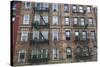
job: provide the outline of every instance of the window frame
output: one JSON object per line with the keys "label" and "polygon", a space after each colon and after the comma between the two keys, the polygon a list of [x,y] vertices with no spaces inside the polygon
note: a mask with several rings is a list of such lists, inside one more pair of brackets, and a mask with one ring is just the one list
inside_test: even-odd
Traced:
{"label": "window frame", "polygon": [[53,12],[57,12],[58,10],[58,4],[57,3],[53,3],[52,6],[52,8]]}
{"label": "window frame", "polygon": [[[30,9],[32,5],[31,2],[25,2],[25,9]],[[28,7],[27,3],[31,3],[30,4]]]}
{"label": "window frame", "polygon": [[[58,41],[58,35],[59,37],[58,32],[59,31],[53,31],[52,34],[52,40],[55,41],[55,37]],[[56,35],[55,36],[55,34],[56,34]]]}
{"label": "window frame", "polygon": [[73,19],[74,24],[78,24],[78,19],[79,18],[75,17]]}
{"label": "window frame", "polygon": [[[94,18],[88,18],[89,25],[92,25],[93,23],[93,19]],[[91,19],[91,23],[90,20],[90,19]]]}
{"label": "window frame", "polygon": [[[22,42],[24,41],[24,42],[27,42],[28,41],[28,31],[23,31],[21,32],[21,40]],[[26,36],[24,37],[24,36]],[[26,38],[25,37],[26,37]],[[24,39],[25,38],[25,39]]]}
{"label": "window frame", "polygon": [[52,59],[59,59],[59,49],[57,48],[53,48],[52,51]]}
{"label": "window frame", "polygon": [[72,5],[72,12],[77,12],[77,5]]}
{"label": "window frame", "polygon": [[86,9],[87,9],[87,13],[91,13],[91,6],[87,6]]}
{"label": "window frame", "polygon": [[39,31],[33,31],[33,39],[34,41],[36,37],[38,41],[39,39]]}
{"label": "window frame", "polygon": [[[64,18],[65,22],[64,20],[65,24],[66,25],[70,25],[70,18],[68,17],[66,17]],[[67,20],[66,21],[66,19],[67,19]]]}
{"label": "window frame", "polygon": [[84,12],[84,8],[81,4],[79,7],[79,12],[82,13]]}
{"label": "window frame", "polygon": [[64,4],[64,12],[68,12],[69,11],[69,7],[68,4]]}
{"label": "window frame", "polygon": [[[19,50],[18,61],[19,62],[25,62],[26,51],[24,49],[20,49],[22,50]],[[21,59],[20,55],[21,57],[21,53],[24,53],[24,57],[25,58]]]}
{"label": "window frame", "polygon": [[54,25],[58,25],[58,16],[53,16],[52,19],[52,24]]}
{"label": "window frame", "polygon": [[85,18],[81,17],[83,18],[80,18],[80,25],[83,26],[85,25]]}
{"label": "window frame", "polygon": [[26,13],[23,17],[23,24],[27,25],[28,23],[29,25],[30,18],[31,17],[27,14]]}

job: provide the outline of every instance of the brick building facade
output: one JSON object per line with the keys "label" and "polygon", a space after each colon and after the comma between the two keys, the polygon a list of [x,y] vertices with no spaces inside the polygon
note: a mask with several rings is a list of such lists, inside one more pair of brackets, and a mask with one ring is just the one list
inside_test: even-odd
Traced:
{"label": "brick building facade", "polygon": [[61,63],[65,63],[82,62],[93,61],[97,61],[97,7],[90,5],[71,4],[55,3],[48,3],[30,2],[21,2],[20,14],[18,24],[18,30],[16,42],[15,49],[13,56],[13,63],[14,65],[18,65],[37,64],[46,64]]}

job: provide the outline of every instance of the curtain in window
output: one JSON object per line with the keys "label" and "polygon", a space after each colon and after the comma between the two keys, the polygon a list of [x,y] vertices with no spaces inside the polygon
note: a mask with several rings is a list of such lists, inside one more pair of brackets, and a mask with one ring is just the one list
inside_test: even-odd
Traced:
{"label": "curtain in window", "polygon": [[58,4],[53,4],[52,7],[53,11],[58,11]]}
{"label": "curtain in window", "polygon": [[40,15],[35,13],[34,19],[35,23],[37,21],[39,24],[40,22]]}
{"label": "curtain in window", "polygon": [[33,31],[33,40],[39,40],[39,31]]}
{"label": "curtain in window", "polygon": [[21,31],[21,41],[28,41],[28,32],[23,31],[22,33]]}
{"label": "curtain in window", "polygon": [[52,32],[53,38],[52,36],[53,40],[58,40],[58,32]]}
{"label": "curtain in window", "polygon": [[78,23],[78,19],[77,18],[73,18],[74,22],[74,24],[77,24]]}
{"label": "curtain in window", "polygon": [[52,19],[53,25],[59,24],[58,23],[58,16],[53,16]]}

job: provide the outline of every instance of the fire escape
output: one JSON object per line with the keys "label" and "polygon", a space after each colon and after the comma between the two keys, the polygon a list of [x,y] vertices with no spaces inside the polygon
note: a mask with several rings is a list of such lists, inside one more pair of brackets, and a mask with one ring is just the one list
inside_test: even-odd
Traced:
{"label": "fire escape", "polygon": [[[79,30],[80,29],[85,32],[86,32],[86,35],[84,39],[82,33],[78,33],[80,34],[77,36],[75,36],[75,40],[74,41],[76,45],[77,43],[77,47],[75,53],[76,56],[75,56],[78,62],[82,60],[82,61],[86,61],[90,59],[91,55],[90,57],[90,53],[88,45],[89,41],[88,34],[86,31],[86,30],[88,26],[88,24],[82,25],[78,24],[74,24],[73,27],[74,28],[78,29]],[[86,10],[84,8],[83,12],[79,12],[79,10],[74,10],[71,12],[75,14],[78,15],[76,14],[81,15],[85,15],[86,14]],[[79,31],[78,30],[78,32],[79,32]]]}
{"label": "fire escape", "polygon": [[[43,45],[43,44],[49,44],[49,39],[46,39],[42,32],[43,29],[48,29],[49,28],[49,24],[45,22],[44,18],[43,18],[43,16],[41,15],[43,12],[47,12],[47,13],[49,12],[49,8],[46,8],[46,7],[39,7],[39,6],[35,6],[35,7],[33,7],[34,15],[35,15],[35,13],[38,13],[40,15],[40,21],[35,21],[33,20],[33,22],[32,22],[32,27],[31,30],[33,32],[33,30],[39,31],[39,36],[38,36],[39,38],[36,37],[33,39],[33,34],[32,33],[30,37],[32,37],[30,38],[31,40],[30,40],[30,43],[33,47],[34,45],[38,47],[39,45]],[[31,53],[29,54],[29,61],[30,61],[30,63],[34,64],[35,63],[36,64],[36,63],[39,64],[39,63],[47,63],[47,61],[49,60],[49,58],[45,58],[43,57],[43,58],[32,57],[32,58],[30,58],[31,57]],[[48,31],[49,32],[49,31]],[[49,33],[48,34],[49,34]],[[49,57],[49,56],[48,57]]]}

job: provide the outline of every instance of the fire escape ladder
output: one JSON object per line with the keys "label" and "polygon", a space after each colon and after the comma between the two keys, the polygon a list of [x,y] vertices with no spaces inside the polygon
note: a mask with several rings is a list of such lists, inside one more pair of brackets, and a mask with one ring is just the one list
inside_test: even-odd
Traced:
{"label": "fire escape ladder", "polygon": [[40,40],[42,40],[42,36],[44,41],[45,39],[41,32],[40,31],[39,36]]}
{"label": "fire escape ladder", "polygon": [[40,15],[40,19],[42,19],[46,26],[46,23],[44,19],[43,20],[43,16]]}

